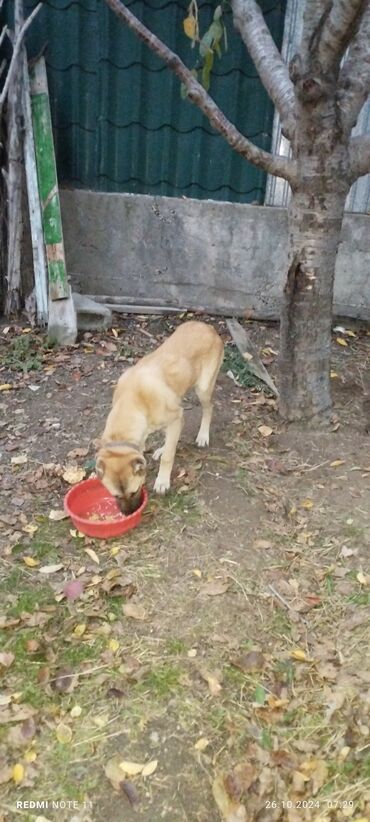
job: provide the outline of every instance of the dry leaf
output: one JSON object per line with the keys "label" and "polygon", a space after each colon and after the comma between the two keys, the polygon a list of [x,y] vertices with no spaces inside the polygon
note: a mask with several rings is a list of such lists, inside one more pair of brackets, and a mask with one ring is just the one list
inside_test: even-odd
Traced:
{"label": "dry leaf", "polygon": [[11,666],[14,661],[15,657],[14,653],[8,652],[0,652],[0,666],[7,668]]}
{"label": "dry leaf", "polygon": [[80,705],[74,705],[70,712],[70,716],[73,718],[77,718],[81,715],[82,711],[82,709]]}
{"label": "dry leaf", "polygon": [[153,774],[157,768],[158,762],[158,760],[153,760],[145,764],[142,770],[142,776],[145,777],[149,776]]}
{"label": "dry leaf", "polygon": [[124,760],[119,762],[119,767],[122,772],[122,776],[124,774],[128,776],[134,776],[142,773],[145,766],[142,764]]}
{"label": "dry leaf", "polygon": [[210,745],[209,740],[204,737],[202,737],[196,742],[194,746],[195,750],[199,751],[203,751]]}
{"label": "dry leaf", "polygon": [[23,561],[27,567],[36,567],[40,564],[39,561],[34,558],[30,556],[25,556],[23,557]]}
{"label": "dry leaf", "polygon": [[146,620],[146,612],[143,606],[139,604],[136,604],[132,602],[128,602],[122,605],[122,609],[125,616],[137,620]]}
{"label": "dry leaf", "polygon": [[76,465],[72,464],[64,466],[63,478],[68,484],[73,485],[77,484],[83,480],[86,474],[85,469]]}
{"label": "dry leaf", "polygon": [[330,467],[334,468],[342,465],[345,464],[345,460],[341,459],[337,459],[330,463]]}
{"label": "dry leaf", "polygon": [[35,524],[31,523],[27,524],[22,528],[22,531],[31,535],[32,535],[37,532],[38,528],[39,527]]}
{"label": "dry leaf", "polygon": [[55,564],[51,565],[43,566],[39,568],[39,573],[45,574],[46,575],[55,573],[63,569],[64,567],[63,563],[58,563],[60,564]]}
{"label": "dry leaf", "polygon": [[28,462],[28,458],[27,455],[19,455],[11,458],[11,464],[16,465],[22,465]]}
{"label": "dry leaf", "polygon": [[82,447],[78,447],[76,448],[71,450],[67,455],[70,459],[74,460],[78,458],[85,457],[86,457],[89,451],[89,447],[80,448]]}
{"label": "dry leaf", "polygon": [[342,338],[336,338],[336,342],[340,345],[346,347],[348,346],[348,343]]}
{"label": "dry leaf", "polygon": [[24,766],[20,763],[16,763],[18,764],[15,764],[12,770],[12,778],[15,784],[16,785],[20,785],[23,780],[25,775],[25,771]]}
{"label": "dry leaf", "polygon": [[273,429],[271,427],[264,425],[262,425],[258,427],[258,430],[261,436],[264,437],[269,437],[273,433]]}
{"label": "dry leaf", "polygon": [[60,521],[65,519],[68,518],[68,515],[64,510],[60,509],[52,509],[49,514],[49,520],[56,521]]}
{"label": "dry leaf", "polygon": [[191,13],[188,17],[183,20],[183,28],[185,33],[187,37],[194,41],[198,35],[198,25],[195,17]]}
{"label": "dry leaf", "polygon": [[362,571],[359,571],[356,576],[357,581],[362,585],[366,586],[370,584],[370,578],[368,575],[364,575]]}
{"label": "dry leaf", "polygon": [[222,775],[218,775],[213,782],[212,787],[213,796],[219,811],[222,817],[225,822],[247,822],[247,815],[245,807],[238,802],[236,802],[229,797],[225,785],[225,781]]}
{"label": "dry leaf", "polygon": [[200,588],[200,592],[209,596],[215,596],[224,594],[228,589],[230,585],[229,581],[224,579],[216,579],[202,585]]}
{"label": "dry leaf", "polygon": [[62,744],[68,744],[71,742],[73,734],[71,728],[67,725],[61,722],[58,725],[56,729],[56,734],[58,741]]}
{"label": "dry leaf", "polygon": [[84,548],[85,551],[92,560],[94,562],[99,565],[101,563],[100,562],[99,558],[94,550],[90,548]]}
{"label": "dry leaf", "polygon": [[85,624],[87,623],[83,623],[76,625],[73,631],[73,635],[79,638],[82,637],[86,630],[87,625]]}
{"label": "dry leaf", "polygon": [[301,507],[307,510],[309,510],[313,508],[313,501],[310,499],[306,499],[301,502]]}
{"label": "dry leaf", "polygon": [[230,659],[231,664],[236,667],[244,673],[248,673],[254,670],[262,670],[266,663],[266,659],[260,651],[256,650],[252,650],[252,651],[244,653]]}
{"label": "dry leaf", "polygon": [[311,663],[313,660],[307,657],[306,653],[302,650],[298,648],[293,650],[290,653],[290,657],[295,660],[308,663]]}

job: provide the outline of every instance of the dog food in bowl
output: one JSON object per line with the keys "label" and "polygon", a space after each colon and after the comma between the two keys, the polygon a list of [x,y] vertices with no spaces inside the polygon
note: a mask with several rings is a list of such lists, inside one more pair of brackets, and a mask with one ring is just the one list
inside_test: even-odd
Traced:
{"label": "dog food in bowl", "polygon": [[67,493],[64,500],[64,507],[66,512],[71,518],[76,529],[88,536],[105,539],[118,536],[139,525],[144,510],[148,500],[147,491],[143,489],[139,508],[133,513],[126,516],[119,510],[116,500],[97,478],[89,478],[74,486]]}

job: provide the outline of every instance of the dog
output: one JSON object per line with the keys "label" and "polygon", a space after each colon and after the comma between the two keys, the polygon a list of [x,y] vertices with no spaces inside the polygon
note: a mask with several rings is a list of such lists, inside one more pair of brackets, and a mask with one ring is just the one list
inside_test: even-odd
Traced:
{"label": "dog", "polygon": [[157,494],[164,494],[170,487],[171,474],[177,446],[183,423],[182,397],[193,387],[202,405],[202,418],[196,441],[198,447],[208,446],[212,409],[212,397],[216,381],[223,359],[224,349],[222,340],[213,327],[199,321],[189,321],[184,323],[154,351],[143,357],[138,363],[126,370],[120,378],[114,391],[112,407],[107,419],[96,461],[96,473],[108,491],[116,498],[122,512],[127,515],[135,511],[139,505],[146,474],[146,461],[143,453],[148,435],[158,430],[165,430],[165,443],[152,456],[161,460],[154,488]]}

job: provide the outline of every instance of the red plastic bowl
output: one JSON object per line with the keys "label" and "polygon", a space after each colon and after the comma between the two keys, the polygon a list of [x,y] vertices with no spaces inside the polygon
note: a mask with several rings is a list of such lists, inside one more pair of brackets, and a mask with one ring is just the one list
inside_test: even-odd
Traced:
{"label": "red plastic bowl", "polygon": [[[147,490],[143,488],[140,506],[134,513],[126,516],[121,513],[114,498],[97,478],[89,478],[74,486],[69,490],[64,499],[64,510],[68,514],[79,531],[89,536],[105,539],[118,536],[137,526],[140,522],[148,500]],[[108,516],[114,518],[108,521],[103,519],[96,519],[97,516],[104,517]]]}

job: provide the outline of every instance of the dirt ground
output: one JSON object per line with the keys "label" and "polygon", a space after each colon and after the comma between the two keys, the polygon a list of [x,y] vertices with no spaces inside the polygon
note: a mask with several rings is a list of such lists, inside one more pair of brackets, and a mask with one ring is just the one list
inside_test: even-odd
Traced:
{"label": "dirt ground", "polygon": [[[150,457],[158,436],[149,445],[149,503],[140,527],[119,539],[100,541],[81,536],[61,513],[69,478],[93,471],[95,447],[111,403],[112,388],[123,369],[152,348],[184,318],[116,317],[114,328],[103,335],[85,334],[73,349],[48,350],[41,335],[21,326],[0,328],[0,524],[1,528],[0,613],[0,820],[47,820],[147,822],[236,822],[370,820],[370,505],[369,417],[363,402],[370,380],[370,331],[345,324],[333,334],[332,378],[334,403],[331,425],[318,430],[282,424],[273,398],[260,387],[238,386],[225,322],[210,317],[227,343],[226,365],[217,384],[210,448],[205,452],[193,445],[201,413],[194,397],[185,398],[185,425],[175,463],[172,491],[164,500],[151,494],[156,466]],[[278,331],[274,325],[245,324],[272,375],[276,374]],[[77,579],[73,595],[64,586]]]}

